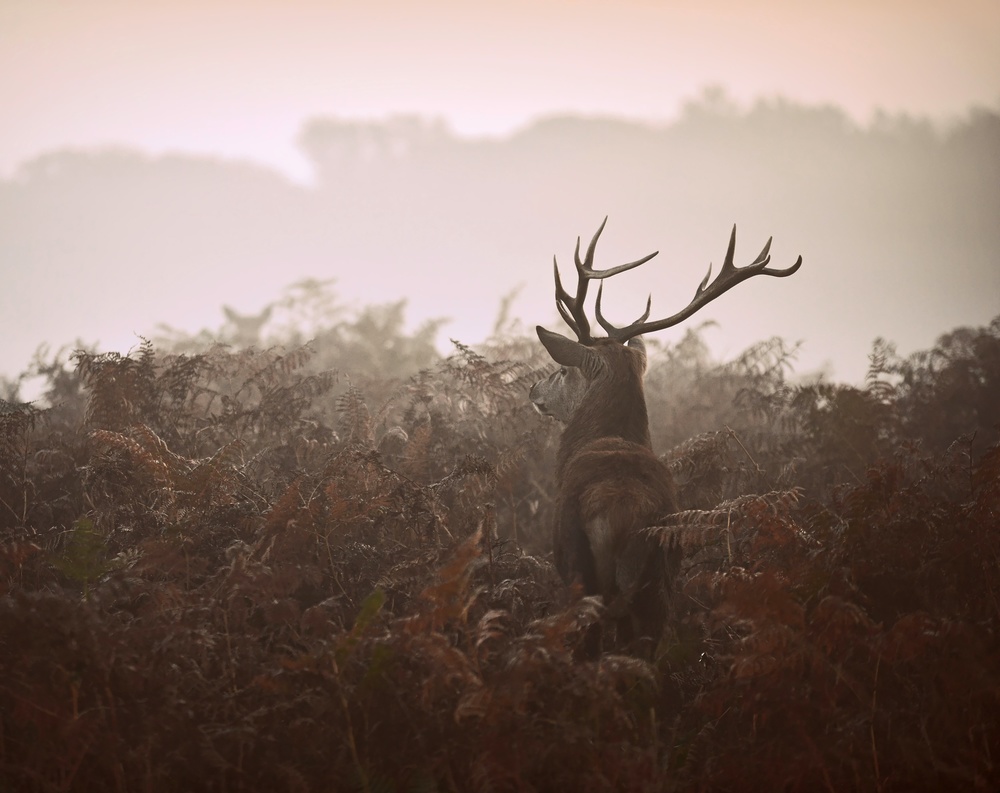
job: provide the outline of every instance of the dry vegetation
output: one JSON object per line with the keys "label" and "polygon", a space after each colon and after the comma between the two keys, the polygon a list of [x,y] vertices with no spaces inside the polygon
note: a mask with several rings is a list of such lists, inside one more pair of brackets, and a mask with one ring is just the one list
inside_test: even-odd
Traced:
{"label": "dry vegetation", "polygon": [[1000,786],[1000,318],[987,328],[958,329],[925,354],[901,360],[886,343],[876,345],[866,388],[788,382],[790,350],[778,340],[758,345],[730,364],[708,362],[696,336],[654,354],[648,387],[653,436],[676,473],[686,510],[650,530],[679,539],[686,550],[678,615],[651,661],[613,653],[588,661],[576,651],[602,605],[565,589],[546,558],[557,428],[531,413],[525,391],[544,363],[534,342],[511,338],[434,361],[431,330],[408,338],[389,310],[380,326],[341,322],[310,346],[262,351],[216,348],[181,355],[144,343],[131,356],[77,352],[73,365],[38,365],[49,382],[48,407],[0,401],[0,789],[26,791],[667,791],[722,790],[855,791],[990,790]]}

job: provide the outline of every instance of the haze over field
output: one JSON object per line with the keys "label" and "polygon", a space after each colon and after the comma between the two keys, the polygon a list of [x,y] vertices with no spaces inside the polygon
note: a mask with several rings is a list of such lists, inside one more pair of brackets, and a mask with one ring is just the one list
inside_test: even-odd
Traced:
{"label": "haze over field", "polygon": [[884,335],[906,351],[931,345],[936,336],[960,324],[986,324],[1000,309],[1000,6],[990,0],[931,2],[594,3],[547,0],[532,3],[154,2],[7,0],[0,11],[0,272],[0,374],[16,375],[42,341],[57,346],[77,339],[124,351],[162,322],[190,332],[222,324],[222,303],[249,313],[264,307],[296,280],[335,278],[342,300],[358,305],[407,298],[411,320],[451,316],[442,334],[474,344],[489,332],[503,295],[523,284],[511,313],[527,327],[554,321],[549,260],[554,252],[568,269],[576,236],[589,238],[605,214],[611,215],[597,262],[611,264],[659,249],[659,258],[608,286],[607,313],[628,321],[653,292],[653,314],[673,313],[689,299],[709,262],[721,263],[732,222],[738,224],[737,265],[750,262],[773,233],[773,265],[786,266],[803,254],[804,269],[788,280],[757,279],[736,289],[691,321],[717,320],[707,338],[722,355],[774,334],[805,341],[798,364],[803,372],[829,366],[837,379],[860,379],[872,338]]}

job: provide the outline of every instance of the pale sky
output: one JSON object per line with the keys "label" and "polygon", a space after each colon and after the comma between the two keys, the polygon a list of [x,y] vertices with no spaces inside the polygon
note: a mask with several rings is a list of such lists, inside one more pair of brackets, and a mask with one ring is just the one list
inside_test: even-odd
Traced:
{"label": "pale sky", "polygon": [[[402,113],[438,118],[462,136],[504,136],[546,115],[588,114],[667,124],[708,86],[720,86],[743,108],[778,95],[803,105],[835,105],[865,125],[878,110],[928,117],[942,124],[965,116],[973,106],[1000,107],[1000,0],[673,0],[576,0],[75,0],[0,0],[0,186],[16,184],[18,166],[43,153],[70,147],[84,149],[123,146],[151,154],[173,152],[256,161],[308,186],[310,172],[295,143],[304,121],[318,116],[378,120]],[[50,272],[19,273],[16,252],[0,262],[0,280],[23,284],[5,303],[15,309],[0,318],[0,375],[20,372],[39,342],[64,345],[78,338],[124,350],[158,321],[196,329],[219,326],[219,306],[232,300],[230,279],[220,272],[218,293],[200,294],[202,309],[173,297],[139,310],[148,326],[95,310],[81,319],[57,307],[84,303],[67,279],[59,277],[73,262],[53,260]],[[545,280],[552,251],[564,250],[575,233],[587,234],[608,208],[595,206],[564,229],[553,229],[551,247],[538,253]],[[752,237],[775,233],[814,267],[828,252],[817,242],[782,229],[782,218],[773,218]],[[411,316],[444,316],[451,309],[431,283],[426,294],[408,294]],[[908,344],[927,345],[962,315],[942,312],[920,337],[910,336]],[[414,260],[431,263],[448,245],[441,237],[412,252]],[[714,220],[714,237],[752,213],[749,206]],[[121,280],[110,272],[92,272],[83,280],[107,291]],[[319,279],[335,275],[340,252],[323,250],[332,271],[309,273]],[[0,217],[0,238],[20,240],[9,217]],[[972,322],[989,321],[993,298],[984,297]],[[259,294],[256,304],[235,304],[246,313],[259,309],[267,298]],[[93,243],[114,258],[114,239]],[[963,275],[965,288],[982,278],[978,271]],[[243,282],[265,280],[260,273],[238,273]],[[475,344],[460,327],[444,332]],[[547,319],[525,310],[526,326]],[[849,351],[862,367],[867,349]],[[375,283],[361,301],[382,294]],[[483,205],[482,212],[500,215],[501,207]],[[45,216],[32,219],[48,235]],[[670,244],[665,236],[643,244]],[[877,330],[894,338],[895,326]],[[29,328],[17,311],[35,320]]]}
{"label": "pale sky", "polygon": [[256,159],[303,178],[307,174],[293,142],[302,120],[311,116],[381,117],[407,111],[440,117],[461,134],[503,134],[541,115],[566,112],[622,115],[633,119],[668,120],[706,85],[721,84],[740,103],[779,94],[802,103],[835,103],[864,123],[876,108],[948,118],[975,104],[994,106],[1000,101],[1000,3],[995,0],[765,0],[707,0],[584,2],[569,0],[423,0],[141,0],[0,0],[0,176],[9,175],[20,161],[55,147],[125,144],[153,152],[177,150]]}

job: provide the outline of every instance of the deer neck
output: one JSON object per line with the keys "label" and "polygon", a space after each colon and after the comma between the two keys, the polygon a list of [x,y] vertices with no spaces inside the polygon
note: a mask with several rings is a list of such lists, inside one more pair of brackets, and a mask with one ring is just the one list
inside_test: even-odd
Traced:
{"label": "deer neck", "polygon": [[596,383],[565,427],[561,439],[557,463],[557,473],[561,473],[568,462],[587,444],[603,438],[618,438],[651,448],[648,417],[641,379],[623,388],[621,383]]}

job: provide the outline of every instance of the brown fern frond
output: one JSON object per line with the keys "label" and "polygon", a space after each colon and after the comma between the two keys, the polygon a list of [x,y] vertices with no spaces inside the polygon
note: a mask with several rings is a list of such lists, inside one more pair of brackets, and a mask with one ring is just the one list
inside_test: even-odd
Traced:
{"label": "brown fern frond", "polygon": [[243,441],[234,440],[225,444],[209,457],[197,461],[184,478],[185,489],[194,494],[198,507],[203,508],[224,503],[231,503],[240,486],[239,466],[243,461],[243,455],[246,445]]}
{"label": "brown fern frond", "polygon": [[8,443],[12,438],[23,436],[24,432],[29,432],[34,429],[37,421],[46,411],[30,403],[9,402],[0,398],[0,444]]}
{"label": "brown fern frond", "polygon": [[280,354],[273,350],[268,351],[269,355],[252,357],[259,364],[253,367],[249,376],[244,380],[240,390],[245,390],[252,385],[260,386],[272,386],[280,383],[287,379],[290,374],[303,367],[312,358],[315,353],[310,345],[306,344]]}
{"label": "brown fern frond", "polygon": [[615,654],[604,654],[599,660],[597,668],[599,677],[615,686],[623,684],[633,686],[638,680],[654,688],[658,686],[659,679],[654,666],[645,660],[631,656]]}
{"label": "brown fern frond", "polygon": [[749,494],[725,501],[711,510],[689,510],[673,513],[667,522],[645,528],[645,532],[660,539],[661,545],[669,545],[671,541],[678,541],[685,547],[695,547],[710,541],[713,531],[733,529],[734,521],[743,521],[763,510],[773,515],[787,515],[802,498],[801,488],[790,489],[759,494]]}
{"label": "brown fern frond", "polygon": [[432,446],[433,429],[430,422],[425,422],[418,426],[409,433],[409,439],[406,445],[402,462],[402,471],[412,477],[420,477],[429,469],[431,464],[429,458]]}
{"label": "brown fern frond", "polygon": [[440,553],[436,550],[421,553],[415,557],[401,561],[393,565],[386,571],[380,575],[376,582],[378,588],[388,592],[410,593],[418,588],[422,589],[428,577],[428,570],[433,568],[440,560]]}
{"label": "brown fern frond", "polygon": [[341,434],[351,445],[358,445],[368,448],[375,448],[374,425],[370,412],[360,391],[351,384],[346,391],[337,399],[336,407],[341,419]]}
{"label": "brown fern frond", "polygon": [[453,553],[451,560],[438,570],[434,582],[420,593],[420,599],[430,607],[409,624],[409,629],[422,631],[429,629],[440,630],[446,623],[454,621],[464,625],[470,609],[483,591],[478,588],[470,588],[471,578],[476,570],[486,564],[482,551],[482,531],[478,530],[460,544]]}
{"label": "brown fern frond", "polygon": [[497,651],[493,646],[508,636],[510,615],[506,610],[498,609],[492,609],[483,614],[476,627],[474,637],[474,648],[481,663],[489,660]]}
{"label": "brown fern frond", "polygon": [[889,663],[908,662],[918,657],[929,648],[935,647],[940,644],[945,633],[946,621],[941,618],[936,618],[926,612],[918,611],[901,616],[885,634],[882,640],[881,657]]}
{"label": "brown fern frond", "polygon": [[809,615],[811,632],[814,634],[813,639],[818,648],[828,655],[834,655],[840,648],[854,643],[852,639],[859,638],[866,639],[880,633],[880,627],[875,624],[860,604],[836,595],[827,595],[818,602]]}
{"label": "brown fern frond", "polygon": [[172,479],[189,471],[195,462],[171,451],[166,443],[158,434],[145,424],[138,424],[130,428],[130,433],[141,446],[163,463],[169,472]]}
{"label": "brown fern frond", "polygon": [[662,459],[672,467],[681,467],[687,465],[694,465],[696,460],[706,457],[716,458],[720,456],[720,451],[726,447],[729,441],[729,433],[723,429],[718,431],[706,432],[690,438],[661,455]]}
{"label": "brown fern frond", "polygon": [[434,485],[438,487],[455,487],[470,477],[477,476],[483,476],[491,486],[496,480],[496,467],[487,460],[477,455],[470,455],[465,456],[452,470],[449,474]]}
{"label": "brown fern frond", "polygon": [[265,538],[283,530],[296,516],[302,507],[301,486],[299,479],[288,485],[280,497],[271,507],[265,517],[264,534]]}
{"label": "brown fern frond", "polygon": [[499,457],[494,465],[496,479],[503,479],[511,472],[517,470],[520,465],[525,459],[529,452],[531,445],[529,439],[523,439],[514,446],[502,450]]}
{"label": "brown fern frond", "polygon": [[532,621],[527,627],[522,641],[535,640],[532,644],[533,651],[541,650],[548,653],[562,654],[570,650],[581,641],[585,632],[600,622],[605,612],[605,606],[600,596],[584,596],[573,602],[570,606],[555,614]]}
{"label": "brown fern frond", "polygon": [[989,448],[975,464],[972,472],[971,483],[973,490],[995,495],[1000,494],[1000,442]]}
{"label": "brown fern frond", "polygon": [[88,435],[99,447],[103,447],[105,451],[112,451],[124,454],[131,463],[147,473],[159,487],[170,488],[172,484],[171,468],[168,462],[153,449],[148,448],[138,441],[122,433],[105,430],[94,430]]}
{"label": "brown fern frond", "polygon": [[880,337],[875,339],[872,350],[869,356],[869,365],[865,379],[867,392],[881,402],[886,403],[892,402],[897,393],[895,385],[886,377],[893,374],[899,363],[898,356],[894,345]]}
{"label": "brown fern frond", "polygon": [[674,523],[659,526],[647,527],[644,532],[657,539],[663,548],[679,547],[686,555],[694,551],[720,542],[727,538],[729,527],[713,525],[704,526],[686,525]]}
{"label": "brown fern frond", "polygon": [[462,343],[451,337],[450,342],[455,346],[459,353],[459,359],[465,363],[475,366],[481,366],[486,364],[486,358],[477,352],[469,346]]}

